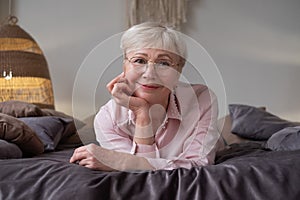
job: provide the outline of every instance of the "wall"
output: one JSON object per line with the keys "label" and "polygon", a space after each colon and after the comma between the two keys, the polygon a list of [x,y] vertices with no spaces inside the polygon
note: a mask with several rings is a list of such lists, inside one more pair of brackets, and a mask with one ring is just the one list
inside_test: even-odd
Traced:
{"label": "wall", "polygon": [[[300,1],[294,0],[254,0],[250,1],[244,0],[188,0],[188,21],[183,28],[183,32],[195,39],[207,50],[216,64],[222,76],[225,86],[227,97],[227,103],[241,103],[260,106],[265,105],[267,109],[283,118],[300,121],[300,93],[298,87],[300,83],[298,76],[300,72],[300,11]],[[93,0],[82,1],[78,0],[16,0],[14,8],[19,20],[19,24],[37,40],[47,57],[50,73],[53,81],[56,109],[72,115],[72,93],[75,77],[86,56],[95,46],[104,41],[109,37],[126,30],[126,9],[124,0],[105,1]],[[98,86],[94,92],[96,104],[100,105],[110,98],[104,87],[108,80],[120,71],[121,58],[117,57],[111,63],[113,67],[105,71],[105,77],[98,81]],[[88,117],[86,106],[87,102],[82,95],[82,99],[76,106],[80,107],[80,118]],[[95,90],[87,84],[92,76],[96,74],[92,70],[86,74],[86,89]],[[100,68],[102,63],[96,63]]]}
{"label": "wall", "polygon": [[8,16],[9,12],[9,3],[8,1],[0,0],[0,23],[3,22],[4,19]]}
{"label": "wall", "polygon": [[226,87],[227,101],[230,103],[242,103],[259,106],[266,105],[267,109],[283,117],[296,120],[300,120],[300,106],[299,102],[300,96],[299,88],[300,81],[299,77],[300,73],[300,1],[294,0],[280,1],[282,0],[254,0],[250,1],[244,0],[205,0],[201,1],[190,1],[189,6],[189,22],[185,27],[185,32],[193,37],[203,45],[213,58],[221,72]]}
{"label": "wall", "polygon": [[[76,0],[15,0],[15,8],[19,21],[19,25],[32,35],[38,43],[43,51],[47,59],[50,73],[53,82],[55,102],[56,109],[72,115],[72,95],[73,85],[77,71],[84,59],[95,46],[112,35],[120,32],[126,29],[125,9],[125,0],[109,1],[89,0],[88,1]],[[84,109],[84,105],[80,105]]]}

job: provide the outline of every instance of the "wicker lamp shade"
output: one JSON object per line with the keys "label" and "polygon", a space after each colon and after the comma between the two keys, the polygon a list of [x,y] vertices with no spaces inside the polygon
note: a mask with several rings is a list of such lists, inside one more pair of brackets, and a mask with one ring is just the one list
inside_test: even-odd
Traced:
{"label": "wicker lamp shade", "polygon": [[52,85],[46,59],[38,45],[32,37],[19,26],[16,24],[17,18],[11,16],[8,23],[0,27],[0,97],[0,101],[15,100],[23,101],[36,104],[43,108],[54,108],[54,101]]}

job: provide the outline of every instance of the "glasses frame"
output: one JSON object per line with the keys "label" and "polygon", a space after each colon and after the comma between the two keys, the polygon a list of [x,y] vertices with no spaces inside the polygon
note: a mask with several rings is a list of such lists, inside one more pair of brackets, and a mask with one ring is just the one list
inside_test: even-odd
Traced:
{"label": "glasses frame", "polygon": [[[159,65],[159,63],[153,61],[149,59],[150,60],[144,59],[147,60],[147,63],[145,64],[142,65],[147,67],[145,69],[145,72],[148,66],[149,66],[149,62],[151,62],[154,66],[156,71],[157,68],[155,66]],[[177,70],[179,65],[178,63],[174,63],[174,62],[170,60],[171,61],[171,65],[167,67],[169,67],[172,68],[176,70]],[[126,57],[123,59],[126,60],[131,64],[134,65],[136,64],[132,62],[132,59],[135,58],[139,58],[138,56],[134,56],[130,58]]]}

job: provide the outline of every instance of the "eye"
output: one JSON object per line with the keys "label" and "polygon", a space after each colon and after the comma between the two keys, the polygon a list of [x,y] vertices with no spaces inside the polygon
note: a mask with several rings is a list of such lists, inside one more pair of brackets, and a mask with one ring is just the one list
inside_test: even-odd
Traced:
{"label": "eye", "polygon": [[158,64],[161,66],[165,66],[169,67],[172,66],[172,62],[168,60],[161,60],[157,61],[157,65]]}
{"label": "eye", "polygon": [[131,60],[132,63],[135,64],[144,64],[142,65],[147,64],[147,60],[143,58],[137,57],[133,57]]}

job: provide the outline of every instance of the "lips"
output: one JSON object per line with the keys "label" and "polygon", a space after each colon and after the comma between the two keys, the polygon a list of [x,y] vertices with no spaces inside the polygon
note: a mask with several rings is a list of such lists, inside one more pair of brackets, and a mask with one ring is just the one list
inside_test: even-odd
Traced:
{"label": "lips", "polygon": [[143,87],[151,89],[155,89],[160,88],[158,86],[144,85],[142,85]]}
{"label": "lips", "polygon": [[155,84],[148,84],[136,83],[139,85],[143,88],[146,89],[157,89],[161,87],[161,85]]}

